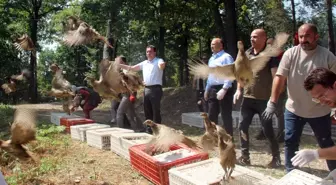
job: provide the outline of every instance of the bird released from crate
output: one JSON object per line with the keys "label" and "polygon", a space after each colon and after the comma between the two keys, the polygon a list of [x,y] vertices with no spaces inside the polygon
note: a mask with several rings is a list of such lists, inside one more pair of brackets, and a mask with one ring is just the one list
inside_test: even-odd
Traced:
{"label": "bird released from crate", "polygon": [[281,47],[287,42],[289,35],[285,33],[278,33],[275,37],[273,44],[268,44],[264,51],[263,51],[253,58],[249,59],[246,54],[244,49],[244,45],[242,41],[238,41],[237,45],[238,49],[238,53],[235,62],[231,64],[223,65],[225,66],[210,67],[204,63],[192,61],[189,65],[190,73],[194,75],[197,78],[203,78],[203,79],[207,78],[209,74],[212,74],[219,79],[236,80],[242,85],[247,86],[251,85],[255,82],[253,80],[256,73],[263,69],[266,65],[271,57],[277,57],[282,51]]}
{"label": "bird released from crate", "polygon": [[73,91],[72,93],[71,84],[71,83],[64,78],[62,69],[56,64],[52,64],[50,67],[51,70],[53,74],[53,78],[51,83],[52,87],[50,91],[46,93],[48,94],[46,95],[53,96],[59,98],[63,98],[76,96],[75,95]]}
{"label": "bird released from crate", "polygon": [[[72,28],[70,24],[70,29],[67,31],[66,32],[64,38],[64,42],[66,45],[73,46],[83,45],[91,43],[97,40],[101,40],[111,48],[113,48],[105,37],[101,35],[87,23],[83,21],[82,21],[79,23],[78,22],[74,23],[72,23]],[[71,18],[73,19],[70,19],[70,22],[74,22],[75,18]],[[78,24],[78,27],[77,27],[76,23]],[[77,28],[77,29],[74,29],[76,26]]]}
{"label": "bird released from crate", "polygon": [[120,74],[123,86],[126,87],[129,92],[130,93],[138,91],[140,88],[144,86],[143,81],[142,82],[141,78],[136,72],[132,71],[121,71]]}
{"label": "bird released from crate", "polygon": [[16,49],[22,52],[23,51],[32,51],[32,53],[35,57],[35,46],[32,40],[28,35],[29,34],[23,34],[23,35],[15,40],[14,45]]}
{"label": "bird released from crate", "polygon": [[31,75],[30,71],[26,69],[23,69],[21,73],[18,75],[12,75],[9,79],[8,77],[8,82],[4,84],[1,86],[7,95],[8,94],[14,92],[17,90],[16,87],[16,81],[20,81],[27,80]]}
{"label": "bird released from crate", "polygon": [[100,62],[99,67],[99,81],[94,78],[90,76],[85,76],[87,77],[83,80],[87,80],[93,88],[102,98],[107,99],[114,99],[119,101],[121,99],[117,96],[121,93],[127,91],[126,87],[123,86],[119,72],[119,69],[117,65],[112,61],[106,60],[108,59],[104,59]]}
{"label": "bird released from crate", "polygon": [[154,123],[152,120],[145,120],[144,125],[150,126],[153,132],[153,136],[149,142],[147,143],[146,150],[147,153],[150,153],[150,147],[154,146],[153,147],[153,151],[158,151],[165,152],[169,151],[170,146],[176,144],[182,143],[189,147],[190,148],[196,149],[200,149],[200,147],[196,142],[189,138],[183,135],[183,132],[179,130],[176,130],[165,125],[161,124]]}
{"label": "bird released from crate", "polygon": [[24,145],[36,139],[36,115],[34,111],[30,109],[17,109],[15,112],[14,116],[14,120],[11,126],[11,139],[9,140],[0,140],[0,149],[4,150],[10,154],[22,160],[25,160],[30,159],[37,160],[36,159],[33,153],[29,151],[27,147]]}
{"label": "bird released from crate", "polygon": [[[223,181],[229,181],[231,177],[233,171],[235,167],[236,159],[235,145],[232,140],[232,138],[230,135],[221,133],[218,136],[219,155],[220,157],[220,164],[222,167],[224,171]],[[227,139],[225,141],[225,138],[229,138]]]}
{"label": "bird released from crate", "polygon": [[83,21],[81,20],[76,16],[68,16],[66,21],[64,21],[62,22],[63,26],[63,30],[66,31],[72,31],[77,30],[80,25]]}

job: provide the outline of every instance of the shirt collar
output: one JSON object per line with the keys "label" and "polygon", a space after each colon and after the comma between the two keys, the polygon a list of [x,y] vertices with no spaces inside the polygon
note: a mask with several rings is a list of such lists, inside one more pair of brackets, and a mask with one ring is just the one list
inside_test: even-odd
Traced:
{"label": "shirt collar", "polygon": [[222,50],[217,53],[216,54],[212,54],[212,57],[216,58],[222,55],[223,53],[224,55],[224,50]]}
{"label": "shirt collar", "polygon": [[147,59],[148,64],[149,63],[152,63],[157,57],[154,57],[151,61]]}

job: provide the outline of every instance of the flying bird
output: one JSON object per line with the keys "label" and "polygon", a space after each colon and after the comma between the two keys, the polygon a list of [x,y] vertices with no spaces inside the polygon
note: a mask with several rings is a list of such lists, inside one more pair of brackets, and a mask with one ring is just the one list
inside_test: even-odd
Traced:
{"label": "flying bird", "polygon": [[71,89],[71,83],[64,78],[62,73],[62,69],[56,64],[52,64],[50,67],[51,70],[53,74],[53,78],[51,83],[52,87],[52,88],[48,93],[47,91],[47,95],[52,96],[59,98],[62,98],[75,96]]}
{"label": "flying bird", "polygon": [[196,149],[200,149],[200,146],[194,141],[187,137],[183,135],[182,131],[171,128],[162,124],[159,124],[155,123],[151,120],[145,120],[144,125],[150,126],[153,132],[153,136],[151,140],[147,143],[146,152],[149,153],[149,148],[153,145],[154,148],[153,151],[158,151],[165,152],[169,151],[169,147],[174,144],[177,144],[182,143],[189,147],[190,148]]}
{"label": "flying bird", "polygon": [[[17,50],[22,51],[35,51],[35,46],[32,40],[28,35],[29,34],[23,34],[22,36],[16,39],[14,45]],[[32,52],[33,55],[35,55],[35,52]]]}
{"label": "flying bird", "polygon": [[131,94],[131,92],[135,92],[139,90],[140,88],[144,86],[143,81],[142,82],[141,78],[136,72],[132,71],[121,71],[120,74],[123,86],[127,88],[127,89]]}
{"label": "flying bird", "polygon": [[64,38],[64,42],[66,45],[73,46],[83,45],[91,43],[97,40],[101,40],[105,43],[110,47],[113,48],[105,37],[101,35],[93,28],[90,25],[83,21],[78,22],[78,19],[77,19],[73,17],[68,20],[70,23],[68,30],[69,29],[65,34]]}
{"label": "flying bird", "polygon": [[23,146],[26,144],[36,139],[36,125],[35,127],[36,120],[36,116],[35,112],[30,109],[17,109],[15,112],[14,116],[14,120],[11,126],[11,139],[9,140],[0,140],[0,149],[2,149],[15,156],[22,160],[26,160],[30,158],[34,160],[36,160],[32,152],[30,152],[26,146]]}
{"label": "flying bird", "polygon": [[21,73],[18,75],[13,75],[9,78],[7,80],[9,81],[1,86],[4,90],[6,94],[8,94],[16,91],[17,89],[16,90],[16,85],[17,81],[20,81],[27,80],[31,75],[30,71],[26,69],[23,69]]}
{"label": "flying bird", "polygon": [[79,17],[73,16],[68,16],[66,22],[62,22],[63,26],[63,30],[65,31],[69,31],[69,30],[73,31],[78,29],[79,26],[83,21],[78,18]]}
{"label": "flying bird", "polygon": [[273,44],[268,44],[264,51],[255,57],[250,59],[246,55],[244,49],[244,45],[242,41],[238,41],[237,45],[238,47],[238,53],[235,61],[233,64],[229,64],[222,66],[214,67],[210,67],[204,63],[196,62],[190,62],[189,67],[191,74],[195,75],[195,77],[200,78],[207,78],[210,73],[221,79],[233,80],[237,80],[241,85],[246,86],[253,84],[253,80],[256,73],[263,69],[268,62],[271,57],[275,57],[279,55],[282,51],[281,47],[287,42],[289,35],[285,33],[278,33],[275,37]]}

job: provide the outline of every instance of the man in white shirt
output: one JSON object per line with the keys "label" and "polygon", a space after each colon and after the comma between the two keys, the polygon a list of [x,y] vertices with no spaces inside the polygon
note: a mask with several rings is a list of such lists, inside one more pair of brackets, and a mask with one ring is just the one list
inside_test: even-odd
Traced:
{"label": "man in white shirt", "polygon": [[[162,87],[162,81],[163,71],[165,67],[165,62],[160,58],[156,57],[156,48],[150,44],[146,49],[146,54],[147,60],[132,66],[121,64],[118,65],[123,69],[137,71],[142,70],[145,87],[144,94],[144,106],[145,120],[149,119],[157,123],[161,123],[160,102],[163,94]],[[147,132],[152,133],[151,127],[147,127]]]}

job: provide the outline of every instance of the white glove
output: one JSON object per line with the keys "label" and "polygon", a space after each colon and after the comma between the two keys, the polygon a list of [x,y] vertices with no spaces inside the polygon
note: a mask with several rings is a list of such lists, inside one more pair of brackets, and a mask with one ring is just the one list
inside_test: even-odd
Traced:
{"label": "white glove", "polygon": [[85,100],[83,100],[79,103],[82,105],[86,104],[85,103]]}
{"label": "white glove", "polygon": [[291,159],[293,167],[294,166],[298,166],[301,167],[308,163],[309,163],[314,160],[319,158],[318,150],[301,150],[296,152],[295,151],[296,155]]}
{"label": "white glove", "polygon": [[217,98],[218,100],[222,100],[224,97],[227,91],[227,89],[223,89],[223,88],[217,92]]}
{"label": "white glove", "polygon": [[234,95],[233,100],[233,104],[236,104],[236,101],[240,99],[241,95],[242,94],[240,89],[237,89]]}
{"label": "white glove", "polygon": [[335,169],[329,173],[327,177],[322,180],[333,180],[334,184],[336,181],[336,169]]}

